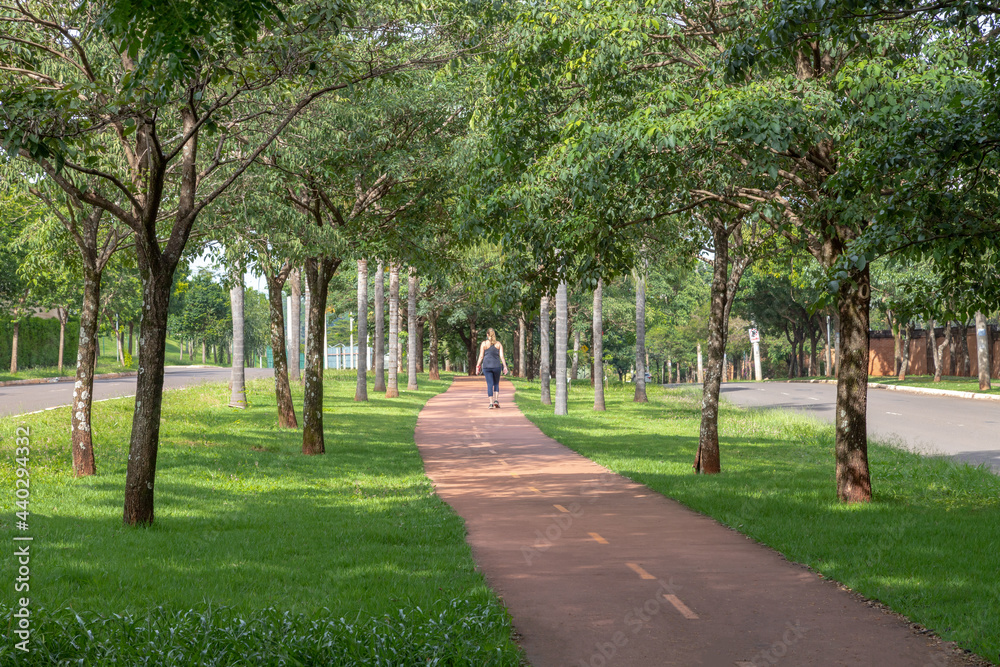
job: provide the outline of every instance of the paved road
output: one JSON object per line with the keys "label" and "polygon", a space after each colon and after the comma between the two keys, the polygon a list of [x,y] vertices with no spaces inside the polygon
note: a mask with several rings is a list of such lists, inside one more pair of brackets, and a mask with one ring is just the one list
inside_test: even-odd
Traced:
{"label": "paved road", "polygon": [[[0,416],[14,415],[42,410],[47,408],[71,404],[74,382],[62,382],[0,387]],[[227,368],[210,367],[202,368],[179,366],[166,367],[164,388],[171,389],[195,385],[207,382],[221,382],[229,380],[231,371]],[[94,382],[94,398],[97,400],[134,395],[136,382],[136,377],[108,380],[99,380]],[[274,370],[248,368],[245,373],[248,379],[271,376]]]}
{"label": "paved road", "polygon": [[[868,428],[869,436],[900,440],[908,447],[926,454],[951,456],[974,464],[987,463],[1000,474],[1000,402],[975,400],[938,396],[925,396],[875,389],[869,389]],[[835,414],[836,385],[796,383],[724,383],[722,389],[723,395],[733,403],[746,406],[787,409],[808,413],[821,420],[833,423]]]}

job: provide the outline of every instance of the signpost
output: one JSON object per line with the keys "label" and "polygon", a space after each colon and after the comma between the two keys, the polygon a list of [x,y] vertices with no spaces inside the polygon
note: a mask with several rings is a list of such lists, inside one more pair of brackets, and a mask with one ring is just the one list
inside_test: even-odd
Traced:
{"label": "signpost", "polygon": [[760,345],[759,347],[760,338],[759,331],[755,328],[751,328],[749,331],[749,337],[752,344],[753,350],[755,374],[756,381],[762,381],[762,371],[760,357]]}

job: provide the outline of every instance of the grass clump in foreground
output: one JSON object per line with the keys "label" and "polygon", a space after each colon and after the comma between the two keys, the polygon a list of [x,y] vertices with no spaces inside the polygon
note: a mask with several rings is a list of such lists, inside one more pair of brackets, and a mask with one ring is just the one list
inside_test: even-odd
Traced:
{"label": "grass clump in foreground", "polygon": [[[73,479],[68,447],[69,408],[0,420],[4,456],[0,460],[0,485],[9,491],[0,520],[0,538],[10,543],[14,532],[14,429],[23,425],[31,429],[29,532],[32,537],[30,596],[33,616],[32,653],[22,655],[9,640],[0,647],[0,664],[96,664],[207,665],[255,664],[518,665],[520,658],[505,610],[474,568],[462,521],[434,494],[413,441],[417,414],[428,398],[444,390],[449,382],[421,380],[421,389],[390,400],[374,393],[369,403],[354,403],[354,373],[328,370],[325,388],[326,455],[309,457],[301,455],[301,432],[277,429],[272,380],[248,382],[249,409],[238,412],[227,407],[229,393],[223,383],[165,392],[157,478],[156,523],[149,529],[125,528],[121,521],[125,469],[133,399],[106,401],[93,406],[98,476]],[[13,638],[9,605],[2,611],[7,637]],[[292,385],[296,404],[301,406],[301,386]]]}
{"label": "grass clump in foreground", "polygon": [[593,412],[593,392],[588,386],[571,389],[568,416],[558,417],[539,401],[538,383],[517,381],[516,405],[547,435],[612,470],[710,516],[870,598],[874,598],[948,639],[994,662],[1000,649],[1000,478],[988,470],[937,458],[927,458],[884,444],[870,443],[869,454],[875,499],[869,504],[846,506],[835,497],[834,426],[786,412],[749,410],[724,403],[720,409],[722,475],[698,476],[692,471],[700,424],[700,388],[666,389],[648,386],[649,404],[633,404],[634,386],[612,387],[606,391],[607,413]]}

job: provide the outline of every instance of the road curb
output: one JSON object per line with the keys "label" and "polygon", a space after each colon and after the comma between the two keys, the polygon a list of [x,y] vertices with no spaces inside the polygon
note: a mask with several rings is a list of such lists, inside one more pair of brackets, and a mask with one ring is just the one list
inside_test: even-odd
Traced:
{"label": "road curb", "polygon": [[[985,394],[973,392],[893,385],[869,382],[868,387],[874,389],[880,389],[910,394],[940,396],[978,400],[1000,401],[1000,395],[992,394]],[[809,380],[787,380],[786,383],[837,384],[837,380],[828,380],[813,379]]]}
{"label": "road curb", "polygon": [[[46,384],[66,382],[76,382],[76,376],[60,376],[62,377],[40,378],[35,378],[20,380],[0,381],[0,387],[41,384]],[[95,375],[93,380],[118,379],[128,377],[135,377],[137,374],[136,370],[123,372]]]}

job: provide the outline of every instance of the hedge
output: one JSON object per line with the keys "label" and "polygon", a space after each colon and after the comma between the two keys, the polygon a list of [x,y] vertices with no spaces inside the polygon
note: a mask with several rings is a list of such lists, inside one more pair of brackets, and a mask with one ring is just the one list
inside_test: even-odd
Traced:
{"label": "hedge", "polygon": [[[25,369],[39,367],[54,367],[58,365],[59,323],[57,319],[46,319],[31,317],[21,320],[19,332],[18,355],[18,369]],[[67,323],[65,340],[64,365],[69,366],[71,375],[75,366],[78,347],[79,322],[72,319]],[[8,321],[0,321],[0,361],[3,365],[0,370],[8,369],[10,365],[14,324]]]}

